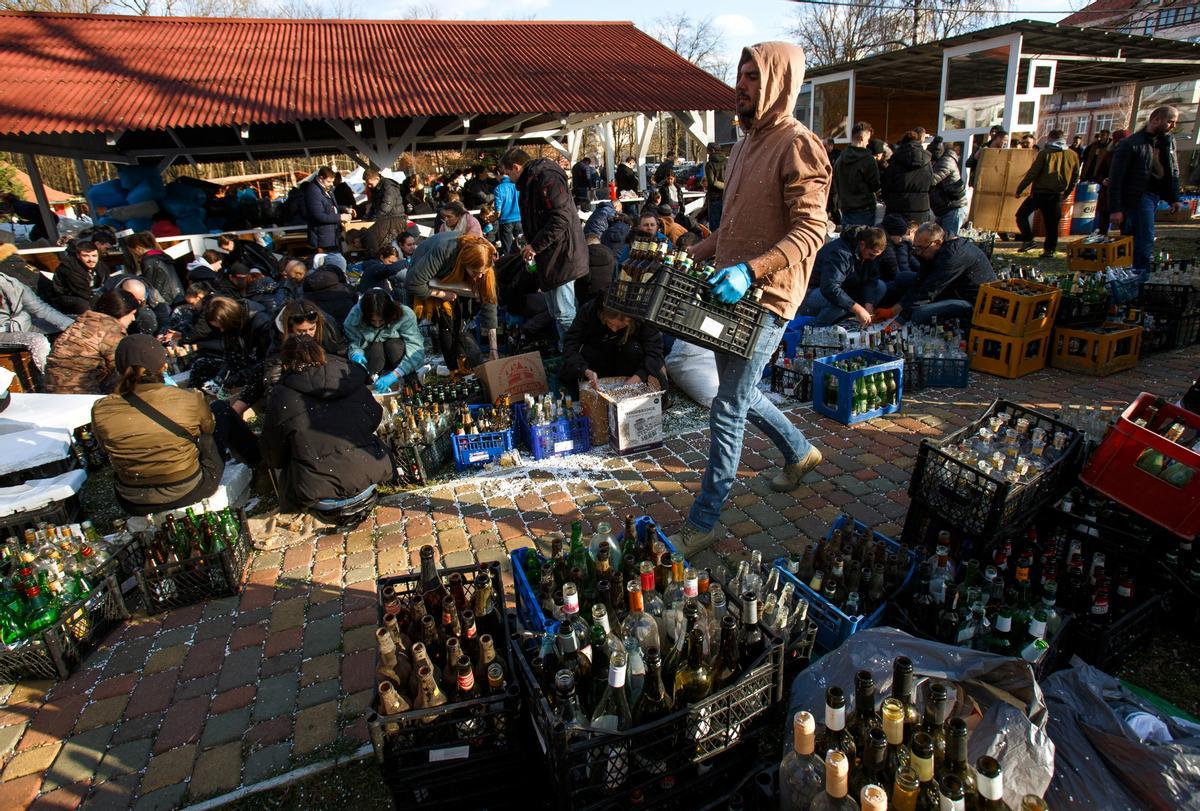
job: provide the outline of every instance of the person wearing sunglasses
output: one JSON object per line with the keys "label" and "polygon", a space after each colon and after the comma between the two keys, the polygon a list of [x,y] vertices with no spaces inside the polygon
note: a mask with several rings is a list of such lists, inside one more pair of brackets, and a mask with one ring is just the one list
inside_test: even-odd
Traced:
{"label": "person wearing sunglasses", "polygon": [[482,360],[481,350],[463,328],[468,315],[466,298],[475,298],[480,304],[480,326],[488,341],[490,359],[498,358],[496,330],[498,297],[495,264],[498,253],[496,247],[482,237],[458,234],[451,231],[437,234],[419,245],[413,256],[413,265],[406,278],[407,289],[418,319],[429,317],[437,325],[439,342],[446,364],[452,369],[458,367],[461,356],[468,366],[477,366]]}
{"label": "person wearing sunglasses", "polygon": [[348,345],[341,327],[335,320],[328,316],[311,300],[297,299],[285,304],[274,319],[275,329],[272,334],[272,341],[264,367],[264,382],[268,398],[281,376],[280,352],[287,338],[293,335],[304,335],[314,338],[321,346],[326,355],[344,358],[348,357]]}
{"label": "person wearing sunglasses", "polygon": [[400,379],[415,372],[424,363],[424,344],[416,316],[410,308],[394,300],[381,288],[373,288],[366,292],[347,317],[344,328],[350,349],[349,359],[365,367],[371,376],[379,376],[375,383],[375,390],[382,393],[391,390]]}

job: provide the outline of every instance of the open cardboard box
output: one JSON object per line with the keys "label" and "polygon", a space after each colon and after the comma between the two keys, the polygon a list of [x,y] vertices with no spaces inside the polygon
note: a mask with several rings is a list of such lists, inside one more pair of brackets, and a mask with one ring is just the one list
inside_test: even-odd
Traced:
{"label": "open cardboard box", "polygon": [[663,442],[662,411],[662,394],[658,381],[652,377],[646,386],[651,390],[644,394],[617,399],[606,391],[622,386],[626,377],[608,377],[599,379],[599,392],[586,384],[580,384],[580,402],[590,421],[593,446],[609,443],[617,454],[622,455],[661,446]]}

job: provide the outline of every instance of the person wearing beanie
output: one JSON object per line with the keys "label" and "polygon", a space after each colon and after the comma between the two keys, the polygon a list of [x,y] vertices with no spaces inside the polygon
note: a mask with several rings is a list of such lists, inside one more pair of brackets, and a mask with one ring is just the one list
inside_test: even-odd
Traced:
{"label": "person wearing beanie", "polygon": [[916,225],[902,216],[896,215],[886,215],[880,226],[888,239],[883,252],[878,258],[879,278],[886,283],[894,281],[898,273],[904,271],[918,272],[920,268],[920,261],[912,249],[912,238]]}

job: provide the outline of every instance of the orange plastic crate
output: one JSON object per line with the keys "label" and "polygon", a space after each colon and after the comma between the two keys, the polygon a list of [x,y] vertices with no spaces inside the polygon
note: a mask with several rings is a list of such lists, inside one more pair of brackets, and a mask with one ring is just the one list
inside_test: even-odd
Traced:
{"label": "orange plastic crate", "polygon": [[1064,328],[1055,329],[1050,358],[1050,363],[1052,367],[1098,376],[1105,376],[1134,368],[1138,363],[1143,331],[1142,327],[1116,323],[1108,323],[1098,327]]}
{"label": "orange plastic crate", "polygon": [[1006,335],[1021,337],[1030,336],[1044,332],[1052,327],[1059,308],[1061,291],[1055,287],[1021,279],[1011,279],[982,284],[978,292],[971,327]]}
{"label": "orange plastic crate", "polygon": [[1122,236],[1103,243],[1085,243],[1082,238],[1065,243],[1068,269],[1072,271],[1102,271],[1109,267],[1132,267],[1133,239],[1129,236]]}
{"label": "orange plastic crate", "polygon": [[1017,378],[1041,370],[1046,366],[1051,334],[1050,330],[1026,337],[1015,337],[979,330],[972,330],[969,339],[969,353],[973,370],[1008,378]]}

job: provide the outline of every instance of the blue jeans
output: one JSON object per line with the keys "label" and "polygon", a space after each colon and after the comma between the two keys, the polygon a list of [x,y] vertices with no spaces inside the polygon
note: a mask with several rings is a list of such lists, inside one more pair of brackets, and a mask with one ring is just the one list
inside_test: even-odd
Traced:
{"label": "blue jeans", "polygon": [[511,222],[501,222],[498,226],[498,235],[501,246],[500,252],[502,256],[512,253],[514,249],[515,238],[521,229],[521,224],[519,220]]}
{"label": "blue jeans", "polygon": [[[853,317],[851,311],[829,302],[819,288],[813,288],[806,296],[798,312],[799,315],[815,317],[818,325],[831,325],[847,318]],[[887,291],[886,283],[878,279],[870,284],[857,303],[864,305],[878,305],[883,299]]]}
{"label": "blue jeans", "polygon": [[967,208],[954,208],[946,212],[937,219],[938,223],[950,238],[957,235],[961,226],[965,221]]}
{"label": "blue jeans", "polygon": [[1133,268],[1147,274],[1151,265],[1155,235],[1155,212],[1160,198],[1156,195],[1146,192],[1139,200],[1136,206],[1123,209],[1124,219],[1122,226],[1122,235],[1133,236]]}
{"label": "blue jeans", "polygon": [[858,212],[846,211],[841,211],[841,225],[843,229],[848,227],[857,225],[868,226],[874,226],[876,213],[874,207],[869,211],[862,211]]}
{"label": "blue jeans", "polygon": [[[973,313],[974,303],[959,299],[949,299],[923,303],[907,307],[902,311],[901,316],[906,323],[927,324],[935,317],[941,322],[952,319],[969,321]],[[899,271],[894,281],[887,283],[887,292],[883,299],[889,302],[897,302],[902,300],[911,288],[919,282],[919,274],[911,271]]]}
{"label": "blue jeans", "polygon": [[559,348],[561,351],[564,337],[574,321],[576,312],[576,302],[574,286],[574,282],[569,282],[545,292],[548,310],[556,322],[559,338]]}
{"label": "blue jeans", "polygon": [[757,387],[761,372],[778,346],[787,325],[781,320],[777,320],[763,330],[749,360],[724,353],[716,353],[717,372],[720,382],[718,392],[710,407],[710,452],[700,491],[688,514],[688,523],[707,531],[715,526],[737,475],[747,419],[775,443],[788,464],[796,463],[808,454],[812,446],[795,425],[770,402]]}
{"label": "blue jeans", "polygon": [[718,229],[723,211],[723,198],[711,198],[707,201],[708,209],[708,226],[711,232]]}

